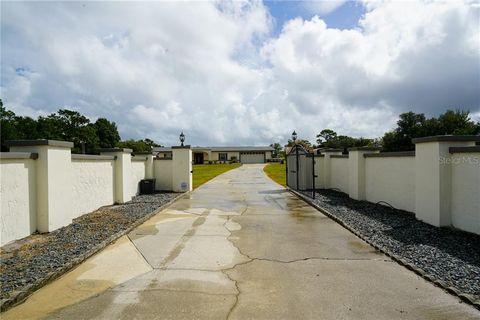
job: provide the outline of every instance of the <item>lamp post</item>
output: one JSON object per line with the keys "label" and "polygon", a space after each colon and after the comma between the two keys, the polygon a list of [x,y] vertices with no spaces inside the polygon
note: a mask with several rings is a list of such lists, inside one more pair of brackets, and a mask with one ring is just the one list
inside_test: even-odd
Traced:
{"label": "lamp post", "polygon": [[296,143],[297,135],[296,131],[294,130],[292,134],[292,139],[295,145],[294,145],[296,157],[296,188],[295,188],[298,192],[299,186],[299,156],[298,147]]}
{"label": "lamp post", "polygon": [[182,131],[179,137],[179,138],[181,142],[181,146],[184,146],[185,136],[183,132],[184,131]]}
{"label": "lamp post", "polygon": [[292,134],[292,139],[295,144],[296,144],[297,134],[295,131],[295,129]]}

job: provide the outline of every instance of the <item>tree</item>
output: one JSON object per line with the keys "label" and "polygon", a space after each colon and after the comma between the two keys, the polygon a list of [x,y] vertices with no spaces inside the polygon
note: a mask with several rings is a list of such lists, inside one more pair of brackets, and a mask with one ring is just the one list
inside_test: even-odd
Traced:
{"label": "tree", "polygon": [[99,118],[94,124],[99,143],[99,148],[113,148],[118,144],[120,140],[120,136],[117,129],[115,122],[111,122],[104,118]]}
{"label": "tree", "polygon": [[98,148],[99,142],[95,126],[91,124],[89,119],[76,111],[65,109],[60,109],[57,113],[53,113],[46,117],[39,117],[39,132],[45,139],[55,139],[74,142],[74,146],[71,153],[79,153],[84,151],[88,153],[92,153]]}
{"label": "tree", "polygon": [[382,141],[382,146],[384,151],[404,151],[416,149],[411,139],[420,137],[438,135],[474,135],[480,133],[480,122],[476,123],[469,118],[469,111],[459,111],[448,110],[437,118],[433,117],[427,120],[424,114],[417,114],[413,112],[402,113],[395,129],[384,134]]}
{"label": "tree", "polygon": [[316,140],[319,145],[321,145],[324,143],[334,139],[337,137],[337,133],[334,131],[330,129],[324,129],[318,134],[317,135],[317,140]]}
{"label": "tree", "polygon": [[345,150],[351,147],[360,147],[373,145],[374,143],[373,139],[361,138],[363,137],[357,138],[343,135],[339,135],[334,131],[330,129],[323,129],[317,136],[317,142],[319,145],[319,147],[330,148],[340,148]]}
{"label": "tree", "polygon": [[275,142],[277,143],[274,143],[270,144],[270,148],[271,147],[274,149],[272,153],[272,157],[274,158],[278,158],[280,153],[282,150],[283,149],[280,143]]}
{"label": "tree", "polygon": [[0,127],[1,149],[3,151],[7,151],[8,147],[4,144],[6,140],[11,140],[18,139],[17,132],[14,124],[15,122],[15,117],[16,117],[15,113],[5,108],[1,99],[0,100]]}
{"label": "tree", "polygon": [[131,139],[123,141],[121,141],[117,143],[117,147],[124,148],[128,148],[133,150],[133,152],[151,152],[153,147],[159,147],[162,145],[157,144],[152,140],[151,140],[147,138],[144,140],[135,140]]}

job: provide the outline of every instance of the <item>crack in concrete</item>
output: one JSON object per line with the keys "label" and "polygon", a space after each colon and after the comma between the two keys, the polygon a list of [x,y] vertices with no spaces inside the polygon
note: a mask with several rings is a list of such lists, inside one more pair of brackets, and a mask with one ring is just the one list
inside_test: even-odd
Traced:
{"label": "crack in concrete", "polygon": [[132,239],[130,238],[129,234],[126,234],[127,238],[131,244],[132,244],[135,249],[142,257],[147,264],[153,269],[155,269],[155,267],[151,265],[151,264],[144,255],[141,251],[136,245]]}

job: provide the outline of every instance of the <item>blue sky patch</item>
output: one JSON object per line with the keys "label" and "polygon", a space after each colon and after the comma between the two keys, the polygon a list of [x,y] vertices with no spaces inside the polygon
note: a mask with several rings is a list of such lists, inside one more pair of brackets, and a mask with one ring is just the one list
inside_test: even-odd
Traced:
{"label": "blue sky patch", "polygon": [[275,19],[275,24],[273,32],[276,37],[281,31],[285,22],[292,19],[299,17],[305,20],[310,20],[313,16],[317,15],[324,20],[329,28],[348,29],[352,29],[358,27],[358,22],[365,12],[365,9],[362,4],[355,1],[348,1],[331,12],[325,14],[321,14],[317,12],[313,12],[306,2],[294,1],[264,1],[265,5],[269,8],[270,13]]}

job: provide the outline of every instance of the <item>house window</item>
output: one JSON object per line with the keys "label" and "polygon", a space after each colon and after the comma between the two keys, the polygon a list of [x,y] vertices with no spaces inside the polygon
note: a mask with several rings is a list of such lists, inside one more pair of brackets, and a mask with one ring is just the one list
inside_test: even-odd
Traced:
{"label": "house window", "polygon": [[227,161],[227,153],[219,153],[219,161]]}

